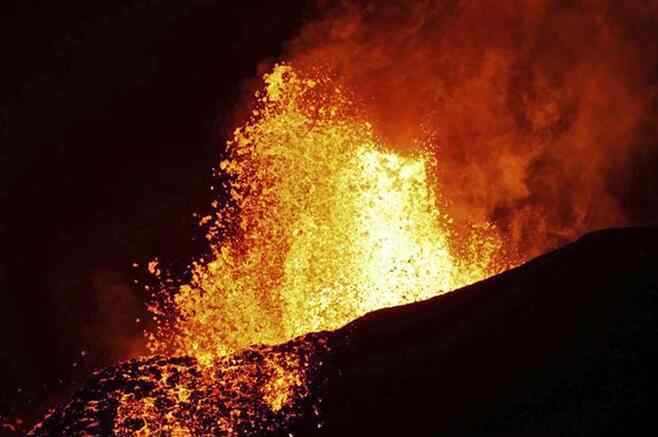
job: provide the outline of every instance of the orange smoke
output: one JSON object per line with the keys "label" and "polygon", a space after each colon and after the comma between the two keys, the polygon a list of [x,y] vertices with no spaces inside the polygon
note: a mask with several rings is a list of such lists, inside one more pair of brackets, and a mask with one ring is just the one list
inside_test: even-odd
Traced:
{"label": "orange smoke", "polygon": [[501,2],[441,0],[344,2],[304,28],[290,46],[290,59],[298,66],[327,68],[362,105],[377,134],[396,150],[414,149],[414,139],[431,139],[437,161],[436,176],[450,215],[461,223],[465,218],[496,222],[509,240],[509,250],[529,257],[594,228],[625,223],[628,216],[620,204],[619,179],[620,173],[641,146],[647,123],[656,124],[651,107],[657,93],[649,86],[658,48],[656,35],[658,2],[577,1],[569,2],[538,0]]}

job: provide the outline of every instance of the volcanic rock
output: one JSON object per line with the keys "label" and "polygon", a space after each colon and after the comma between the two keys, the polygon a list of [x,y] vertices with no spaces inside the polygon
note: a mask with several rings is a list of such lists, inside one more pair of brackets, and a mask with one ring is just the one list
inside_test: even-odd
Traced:
{"label": "volcanic rock", "polygon": [[[213,371],[220,372],[211,386],[198,382],[199,364],[190,358],[151,358],[131,361],[96,373],[68,405],[58,408],[34,431],[34,435],[111,435],[122,419],[122,430],[144,430],[144,421],[120,411],[117,394],[131,400],[152,399],[154,416],[172,422],[167,435],[179,424],[193,435],[243,435],[281,435],[358,436],[371,435],[422,436],[451,435],[584,435],[651,435],[658,432],[653,415],[658,386],[654,371],[658,366],[658,227],[608,229],[590,234],[573,243],[492,278],[429,300],[373,312],[334,332],[314,334],[277,347],[259,347],[228,358],[233,368],[244,368],[247,376],[266,379],[248,388],[232,386],[227,392],[219,381],[226,380],[226,362]],[[255,370],[270,358],[291,353],[303,363],[304,383],[295,387],[294,402],[275,411],[265,408],[262,389],[272,375]],[[162,390],[179,380],[161,377],[163,371],[182,374],[187,392],[175,406],[167,405]],[[225,418],[232,417],[231,408],[248,411],[251,417],[227,428]],[[154,373],[165,385],[152,383]]]}

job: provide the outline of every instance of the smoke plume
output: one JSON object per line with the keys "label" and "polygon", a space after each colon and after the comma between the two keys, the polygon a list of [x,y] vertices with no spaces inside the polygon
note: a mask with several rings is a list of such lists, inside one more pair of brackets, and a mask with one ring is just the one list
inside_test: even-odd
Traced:
{"label": "smoke plume", "polygon": [[371,1],[345,2],[326,8],[324,16],[307,24],[289,46],[289,60],[297,66],[329,70],[357,100],[387,146],[409,152],[429,142],[437,159],[436,179],[449,212],[458,222],[490,220],[497,224],[514,248],[530,256],[594,228],[651,220],[656,183],[653,167],[658,161],[655,121],[658,38],[658,1],[489,1],[427,0],[423,1]]}

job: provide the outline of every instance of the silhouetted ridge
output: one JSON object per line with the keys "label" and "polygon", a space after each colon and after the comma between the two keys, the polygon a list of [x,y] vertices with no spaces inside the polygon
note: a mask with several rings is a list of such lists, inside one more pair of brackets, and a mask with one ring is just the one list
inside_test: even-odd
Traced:
{"label": "silhouetted ridge", "polygon": [[[300,404],[292,420],[276,424],[277,417],[263,413],[267,427],[238,429],[240,435],[402,435],[423,436],[446,435],[649,435],[656,431],[653,402],[658,396],[658,386],[653,369],[658,369],[658,228],[650,227],[605,230],[589,234],[575,242],[490,279],[423,302],[373,312],[332,333],[309,336],[311,343],[323,347],[308,349],[310,359],[316,360],[309,378],[309,397]],[[61,429],[92,432],[91,423],[106,421],[106,431],[113,416],[111,401],[99,407],[95,418],[81,415],[90,394],[102,399],[109,383],[97,375],[127,375],[126,368],[139,373],[153,370],[148,361],[124,363],[96,374],[69,405],[60,408],[44,422],[37,435],[63,435]],[[171,358],[157,363],[161,366],[178,364],[191,372],[197,364],[187,358]],[[151,389],[132,382],[138,375],[117,380],[124,390],[137,392]],[[190,405],[189,415],[198,412]]]}

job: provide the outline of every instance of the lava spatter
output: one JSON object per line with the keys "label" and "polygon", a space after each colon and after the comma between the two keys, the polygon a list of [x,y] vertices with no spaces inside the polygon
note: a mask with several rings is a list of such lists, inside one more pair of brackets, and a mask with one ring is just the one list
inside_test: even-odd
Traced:
{"label": "lava spatter", "polygon": [[29,434],[35,436],[111,435],[118,436],[244,436],[286,432],[293,429],[302,421],[309,427],[309,418],[316,417],[319,424],[317,398],[314,392],[319,384],[325,355],[329,348],[327,334],[313,334],[281,346],[254,346],[236,354],[224,357],[210,366],[200,365],[194,357],[170,357],[158,356],[133,360],[96,372],[69,404],[53,412]]}

